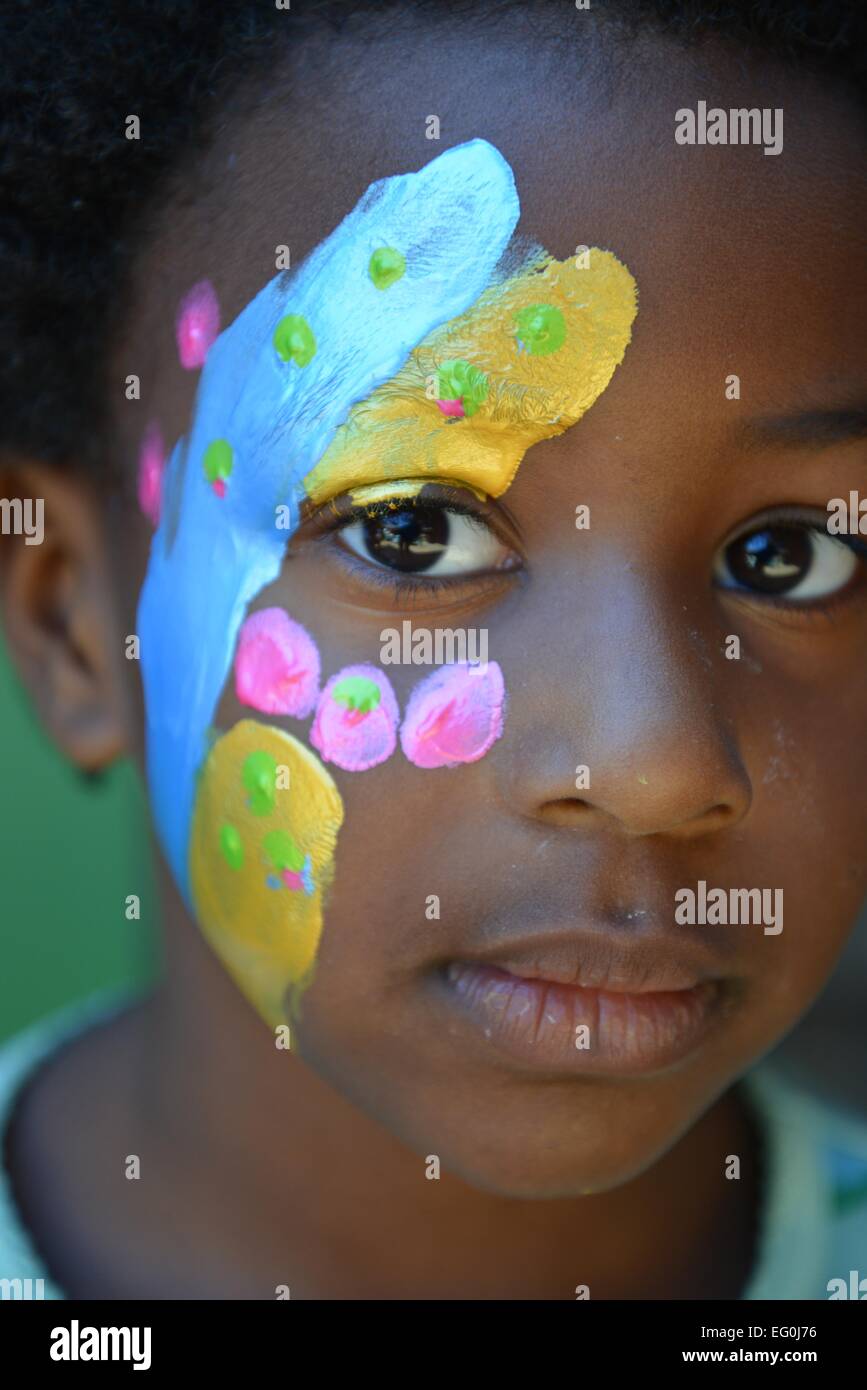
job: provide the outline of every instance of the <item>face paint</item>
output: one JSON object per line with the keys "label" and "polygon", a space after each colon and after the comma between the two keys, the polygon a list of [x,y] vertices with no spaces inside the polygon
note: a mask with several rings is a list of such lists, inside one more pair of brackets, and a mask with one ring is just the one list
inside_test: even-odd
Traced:
{"label": "face paint", "polygon": [[373,283],[380,290],[388,289],[402,277],[406,268],[406,260],[401,251],[392,247],[384,247],[376,249],[371,256],[368,268],[368,272]]}
{"label": "face paint", "polygon": [[159,426],[153,423],[148,427],[142,443],[139,456],[137,496],[142,511],[155,528],[159,524],[162,505],[163,474],[165,467],[165,448]]}
{"label": "face paint", "polygon": [[460,418],[468,418],[476,413],[488,394],[489,384],[486,375],[466,361],[458,359],[442,363],[437,372],[438,393],[437,404],[442,413]]}
{"label": "face paint", "polygon": [[[147,725],[147,771],[155,823],[172,872],[206,935],[253,1002],[270,1018],[280,995],[268,965],[283,960],[277,938],[297,939],[294,913],[304,911],[305,970],[311,963],[321,921],[310,916],[322,895],[270,889],[259,858],[242,833],[253,812],[232,780],[220,772],[229,733],[208,752],[208,735],[249,603],[277,576],[304,497],[303,479],[320,459],[352,406],[398,372],[412,348],[437,326],[468,309],[486,287],[518,221],[519,205],[510,168],[495,149],[482,140],[444,152],[420,171],[375,183],[327,240],[289,276],[278,274],[212,344],[200,380],[191,434],[175,446],[166,474],[166,506],[154,540],[138,612]],[[332,842],[342,814],[336,790],[316,755],[295,749],[313,786],[316,767],[324,780],[308,814],[327,816],[320,833]],[[406,260],[406,271],[384,289],[369,274],[371,254],[381,246],[399,250]],[[224,824],[240,834],[241,869],[233,869],[219,839]],[[231,473],[214,469],[213,451],[205,468],[206,451],[217,440],[231,448]],[[278,326],[290,316],[304,321],[310,337],[296,324],[274,342]]]}
{"label": "face paint", "polygon": [[414,498],[419,494],[425,485],[424,480],[407,480],[395,484],[385,483],[354,490],[348,495],[353,506],[362,506],[369,504],[373,507],[377,502]]}
{"label": "face paint", "polygon": [[[558,435],[576,423],[606,388],[627,348],[636,311],[636,285],[628,270],[610,252],[592,249],[587,268],[577,269],[574,260],[559,263],[538,250],[526,253],[525,263],[505,281],[490,287],[466,313],[433,331],[412,353],[398,374],[353,408],[328,450],[304,481],[309,495],[317,503],[368,482],[427,475],[469,483],[496,498],[508,488],[525,452],[538,441]],[[434,382],[437,395],[432,400],[427,386]]]}
{"label": "face paint", "polygon": [[396,749],[399,712],[397,701],[389,680],[378,668],[368,665],[358,665],[345,668],[329,680],[320,698],[310,736],[310,743],[320,751],[324,759],[347,771],[364,771],[385,761]]}
{"label": "face paint", "polygon": [[503,732],[504,684],[501,669],[495,661],[477,669],[465,663],[442,667],[421,681],[410,697],[400,734],[401,745],[407,758],[419,768],[436,768],[474,762],[482,758]]}
{"label": "face paint", "polygon": [[269,608],[250,615],[241,627],[235,661],[235,687],[237,698],[241,703],[266,713],[287,715],[303,719],[312,713],[319,695],[320,661],[318,650],[310,634],[280,608]]}
{"label": "face paint", "polygon": [[204,473],[215,495],[221,499],[225,497],[227,483],[231,476],[234,464],[234,454],[231,446],[226,439],[217,439],[210,442],[205,450],[203,461]]}
{"label": "face paint", "polygon": [[205,363],[208,353],[219,332],[219,308],[216,294],[210,282],[205,280],[194,285],[181,302],[176,321],[176,338],[179,357],[182,366],[187,370],[197,369]]}
{"label": "face paint", "polygon": [[[272,1027],[286,1017],[285,993],[301,990],[312,968],[322,927],[322,901],[333,871],[333,854],[344,811],[336,785],[319,760],[290,735],[252,720],[242,720],[214,743],[201,771],[190,843],[190,878],[195,909],[202,931],[246,996]],[[260,770],[268,759],[272,770],[271,796],[251,797],[245,768],[255,765],[258,754]],[[277,787],[274,774],[281,766],[288,769],[288,787]]]}
{"label": "face paint", "polygon": [[[189,899],[188,846],[197,775],[206,751],[206,735],[232,660],[237,635],[249,602],[276,577],[304,495],[303,478],[322,456],[353,404],[396,374],[414,346],[436,326],[465,311],[482,293],[517,224],[519,207],[511,171],[498,152],[482,140],[446,152],[416,173],[390,178],[372,186],[339,227],[289,276],[278,274],[212,344],[200,381],[192,433],[175,447],[167,470],[166,491],[175,499],[154,540],[138,616],[147,717],[148,776],[157,829],[176,878]],[[292,314],[306,322],[318,348],[305,367],[282,357],[272,341],[278,325]],[[377,289],[367,272],[370,256],[379,245],[405,249],[406,272],[386,290]],[[203,466],[208,446],[224,439],[232,451],[232,470],[223,497],[216,494]],[[293,523],[287,528],[276,525],[277,508],[286,508]]]}
{"label": "face paint", "polygon": [[306,367],[312,360],[316,352],[316,340],[308,322],[303,316],[293,314],[281,319],[276,328],[273,337],[273,345],[279,357],[285,362],[294,362],[297,367]]}
{"label": "face paint", "polygon": [[[286,990],[309,980],[322,923],[321,911],[342,813],[339,795],[320,759],[282,731],[244,720],[211,744],[210,731],[248,605],[278,575],[302,504],[396,476],[451,479],[493,496],[505,488],[528,444],[568,427],[598,397],[623,355],[634,310],[634,283],[612,255],[593,252],[594,270],[580,274],[537,253],[505,256],[520,212],[511,171],[494,147],[479,139],[446,152],[419,171],[375,183],[334,232],[291,275],[277,275],[206,351],[191,432],[175,446],[166,473],[162,514],[137,612],[147,719],[147,769],[156,826],[170,865],[206,936],[252,1002],[269,1021],[281,1018]],[[441,697],[424,703],[419,687],[403,745],[422,766],[480,758],[501,731],[502,676],[495,665],[462,693],[455,667],[430,677]],[[362,770],[388,757],[398,711],[390,686],[375,668],[347,668],[330,681],[317,706],[316,745],[339,766]],[[181,313],[178,338],[182,362],[190,339],[208,339],[207,318]],[[538,305],[561,309],[566,326],[565,344],[549,353],[539,351],[557,316],[538,316]],[[424,392],[429,379],[438,387],[455,391],[463,414],[445,414]],[[284,764],[291,769],[291,790],[274,791],[273,772]],[[261,662],[250,686],[269,687]],[[351,466],[352,441],[358,444],[360,468]]]}
{"label": "face paint", "polygon": [[246,756],[241,767],[241,781],[246,793],[245,804],[251,814],[262,817],[268,816],[273,812],[276,801],[277,783],[277,763],[270,753],[260,747]]}

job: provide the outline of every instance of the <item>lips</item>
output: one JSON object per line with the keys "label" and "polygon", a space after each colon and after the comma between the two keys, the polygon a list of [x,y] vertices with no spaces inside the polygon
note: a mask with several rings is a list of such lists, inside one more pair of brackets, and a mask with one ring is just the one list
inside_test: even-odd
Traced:
{"label": "lips", "polygon": [[621,941],[607,933],[571,933],[565,936],[502,945],[491,958],[451,960],[439,977],[449,1008],[474,1036],[474,1046],[530,1069],[570,1075],[641,1075],[667,1069],[697,1050],[721,1016],[728,991],[718,963],[701,948],[660,936]]}
{"label": "lips", "polygon": [[496,952],[480,954],[479,963],[490,963],[513,976],[586,989],[602,989],[618,993],[639,994],[688,990],[719,973],[716,963],[702,951],[691,950],[688,943],[678,943],[662,937],[638,937],[621,941],[608,932],[578,932],[574,930],[567,936],[541,937],[512,945],[504,943]]}

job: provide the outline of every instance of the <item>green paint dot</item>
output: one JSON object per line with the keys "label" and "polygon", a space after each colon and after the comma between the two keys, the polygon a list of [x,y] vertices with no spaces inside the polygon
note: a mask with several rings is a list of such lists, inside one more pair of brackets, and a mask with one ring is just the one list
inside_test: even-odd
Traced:
{"label": "green paint dot", "polygon": [[517,336],[529,353],[536,355],[546,355],[558,350],[564,343],[566,335],[566,324],[561,310],[556,306],[545,304],[537,304],[524,307],[516,316]]}
{"label": "green paint dot", "polygon": [[377,708],[381,700],[381,689],[372,679],[357,675],[344,678],[332,688],[332,697],[337,703],[349,709],[365,713]]}
{"label": "green paint dot", "polygon": [[374,251],[370,259],[368,270],[370,278],[377,289],[383,290],[388,288],[399,280],[405,272],[406,262],[404,255],[394,247],[382,247]]}
{"label": "green paint dot", "polygon": [[211,442],[205,451],[203,462],[205,474],[209,482],[213,483],[230,478],[233,467],[233,451],[231,445],[224,439],[218,439]]}
{"label": "green paint dot", "polygon": [[284,361],[294,361],[298,367],[304,367],[309,364],[316,352],[317,346],[315,337],[306,319],[298,315],[289,315],[280,320],[273,334],[273,344],[278,355]]}
{"label": "green paint dot", "polygon": [[442,363],[438,370],[438,388],[439,398],[443,400],[461,399],[466,417],[473,415],[487,397],[489,386],[487,377],[481,370],[462,359],[454,359]]}
{"label": "green paint dot", "polygon": [[226,861],[232,869],[238,870],[242,867],[244,858],[243,849],[240,835],[236,828],[229,824],[224,824],[220,830],[220,849]]}
{"label": "green paint dot", "polygon": [[263,839],[263,847],[267,856],[278,872],[286,869],[298,874],[304,866],[305,858],[292,837],[286,832],[282,830],[274,830],[265,835]]}
{"label": "green paint dot", "polygon": [[242,784],[249,794],[249,804],[254,815],[267,815],[274,809],[276,794],[276,784],[277,766],[276,761],[269,753],[260,750],[249,754],[242,766]]}

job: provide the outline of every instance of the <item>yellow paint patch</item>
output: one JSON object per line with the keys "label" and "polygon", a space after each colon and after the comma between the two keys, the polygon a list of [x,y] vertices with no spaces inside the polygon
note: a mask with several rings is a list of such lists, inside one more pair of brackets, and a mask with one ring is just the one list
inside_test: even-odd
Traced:
{"label": "yellow paint patch", "polygon": [[[316,505],[354,488],[391,479],[429,476],[463,483],[497,497],[508,488],[526,450],[539,441],[557,435],[574,425],[605,390],[625,353],[637,309],[637,289],[632,275],[611,253],[592,248],[587,268],[577,269],[574,261],[543,260],[511,279],[484,292],[469,311],[434,331],[415,349],[399,373],[354,407],[324,454],[304,480],[308,495]],[[461,419],[447,418],[426,392],[427,383],[444,361],[462,359],[483,372],[489,381],[488,394],[474,415]],[[551,353],[537,356],[521,348],[516,335],[516,317],[520,310],[541,303],[561,310],[567,331],[562,347]]]}
{"label": "yellow paint patch", "polygon": [[[189,850],[190,879],[196,915],[206,938],[249,1001],[272,1027],[286,1019],[285,994],[290,985],[301,989],[309,982],[322,930],[323,896],[331,882],[337,835],[343,820],[343,804],[335,783],[318,757],[288,733],[252,720],[242,720],[216,741],[200,772]],[[267,880],[276,873],[264,845],[265,836],[274,831],[287,832],[303,855],[310,855],[314,892],[269,887]],[[250,753],[267,752],[277,765],[289,768],[289,786],[277,788],[272,809],[264,814],[254,814],[242,778],[243,766]],[[240,838],[241,864],[234,869],[221,850],[221,833],[226,825],[232,826]]]}

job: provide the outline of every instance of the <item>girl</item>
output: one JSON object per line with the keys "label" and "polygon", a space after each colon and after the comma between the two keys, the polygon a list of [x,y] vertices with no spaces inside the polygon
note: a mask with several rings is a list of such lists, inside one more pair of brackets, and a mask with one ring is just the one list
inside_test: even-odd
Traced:
{"label": "girl", "polygon": [[44,543],[3,535],[2,589],[7,639],[53,738],[87,772],[131,751],[145,771],[161,854],[167,970],[157,991],[129,1005],[101,1001],[12,1041],[1,1062],[5,1181],[0,1219],[0,1276],[44,1279],[52,1296],[130,1298],[829,1298],[863,1259],[867,1229],[865,1133],[753,1068],[820,993],[867,889],[867,557],[858,530],[829,533],[828,505],[864,485],[863,127],[852,89],[861,65],[854,8],[693,4],[526,5],[128,5],[119,20],[80,0],[21,12],[11,62],[4,496],[44,502]]}

